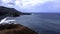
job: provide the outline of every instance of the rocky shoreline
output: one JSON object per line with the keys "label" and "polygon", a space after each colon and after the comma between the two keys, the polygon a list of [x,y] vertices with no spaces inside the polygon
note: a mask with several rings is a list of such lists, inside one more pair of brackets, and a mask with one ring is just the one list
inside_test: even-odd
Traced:
{"label": "rocky shoreline", "polygon": [[27,27],[24,26],[20,24],[16,24],[12,23],[13,24],[0,24],[0,34],[38,34],[38,33],[32,30]]}

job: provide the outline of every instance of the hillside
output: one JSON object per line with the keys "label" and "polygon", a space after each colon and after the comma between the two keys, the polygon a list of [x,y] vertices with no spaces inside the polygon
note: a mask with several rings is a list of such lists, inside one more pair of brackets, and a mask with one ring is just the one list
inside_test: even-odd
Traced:
{"label": "hillside", "polygon": [[14,23],[10,24],[0,24],[0,34],[38,34],[36,32],[22,25],[18,24],[12,24]]}

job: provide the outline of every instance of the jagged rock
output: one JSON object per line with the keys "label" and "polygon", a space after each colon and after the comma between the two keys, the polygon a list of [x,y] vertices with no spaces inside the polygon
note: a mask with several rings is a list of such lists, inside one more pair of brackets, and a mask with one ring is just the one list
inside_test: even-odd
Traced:
{"label": "jagged rock", "polygon": [[38,34],[36,32],[22,25],[18,24],[12,24],[14,23],[10,24],[3,24],[5,25],[1,24],[0,25],[0,34]]}

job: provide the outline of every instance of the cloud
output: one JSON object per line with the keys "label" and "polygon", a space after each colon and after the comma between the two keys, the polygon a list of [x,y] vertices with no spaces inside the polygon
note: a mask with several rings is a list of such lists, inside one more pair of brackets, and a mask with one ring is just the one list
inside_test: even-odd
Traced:
{"label": "cloud", "polygon": [[[21,7],[18,9],[16,8],[16,9],[21,11],[24,12],[41,12],[41,7],[42,9],[41,5],[49,1],[54,1],[52,0],[23,0],[21,1],[20,0],[16,1],[17,5],[16,3],[17,6],[15,7],[19,6],[17,7]],[[19,3],[19,1],[20,1],[20,2]],[[20,3],[21,3],[21,4],[20,5]],[[39,6],[39,7],[38,8],[38,6]],[[42,12],[43,12],[43,11],[42,10]]]}
{"label": "cloud", "polygon": [[22,5],[17,4],[19,5],[21,9],[17,9],[20,10],[23,12],[59,12],[60,7],[60,3],[59,0],[34,0],[36,1],[28,0],[23,1],[25,0],[21,1],[22,3]]}
{"label": "cloud", "polygon": [[47,2],[39,6],[41,7],[38,9],[42,9],[39,11],[44,12],[60,12],[60,2],[54,1],[50,2]]}
{"label": "cloud", "polygon": [[[60,1],[59,3],[60,0],[13,0],[13,2],[11,2],[12,0],[9,1],[7,0],[6,1],[4,0],[3,3],[4,6],[12,7],[18,10],[18,11],[27,12],[60,12]],[[13,3],[15,5],[12,5]],[[9,3],[10,3],[10,4],[6,4]],[[5,1],[5,2],[4,3],[4,1]],[[11,4],[11,3],[12,3],[12,4]]]}
{"label": "cloud", "polygon": [[22,8],[25,7],[23,8],[34,6],[38,4],[40,4],[50,1],[54,1],[52,0],[17,0],[15,1],[16,5],[17,5],[21,6]]}

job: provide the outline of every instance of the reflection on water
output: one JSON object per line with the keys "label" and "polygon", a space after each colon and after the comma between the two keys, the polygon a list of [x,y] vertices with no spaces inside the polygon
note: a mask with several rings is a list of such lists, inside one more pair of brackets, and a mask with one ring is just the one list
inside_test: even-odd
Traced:
{"label": "reflection on water", "polygon": [[34,30],[39,33],[44,34],[60,34],[60,14],[56,13],[52,14],[54,13],[46,13],[44,14],[39,14],[31,15],[27,15],[19,17],[16,18],[18,23],[28,27],[33,30]]}

